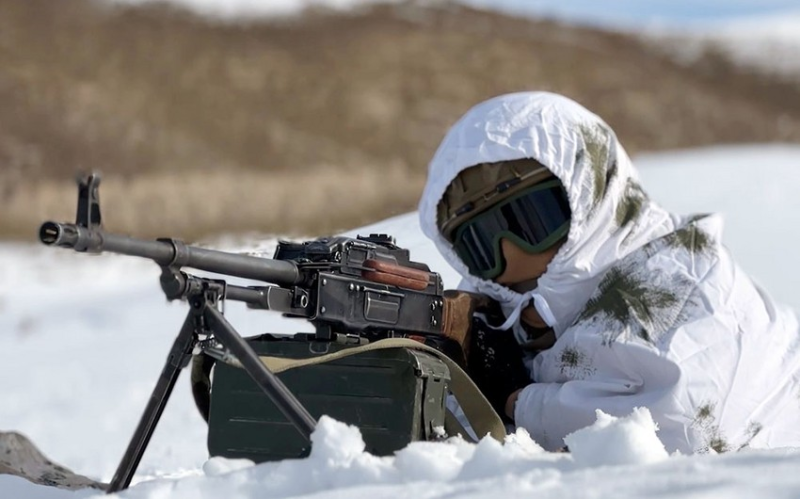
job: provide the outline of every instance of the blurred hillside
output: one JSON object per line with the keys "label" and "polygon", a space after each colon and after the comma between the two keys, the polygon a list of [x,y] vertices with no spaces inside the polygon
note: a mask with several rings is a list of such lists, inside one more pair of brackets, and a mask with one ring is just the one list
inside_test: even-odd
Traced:
{"label": "blurred hillside", "polygon": [[800,86],[738,69],[718,52],[710,51],[688,63],[676,63],[658,49],[627,35],[521,19],[446,4],[424,7],[414,3],[373,7],[345,14],[311,10],[298,18],[233,24],[210,21],[170,7],[120,8],[86,0],[0,0],[0,237],[31,239],[43,218],[69,219],[74,216],[74,174],[91,169],[104,173],[102,192],[107,228],[144,236],[172,234],[192,238],[225,230],[305,234],[342,229],[413,209],[421,191],[427,163],[447,128],[473,104],[499,93],[533,89],[551,90],[573,97],[607,120],[631,153],[722,143],[751,142],[800,142]]}

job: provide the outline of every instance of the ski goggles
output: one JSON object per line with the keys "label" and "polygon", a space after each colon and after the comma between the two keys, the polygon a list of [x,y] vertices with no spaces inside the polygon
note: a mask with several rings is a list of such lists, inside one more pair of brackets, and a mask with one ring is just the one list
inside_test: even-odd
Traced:
{"label": "ski goggles", "polygon": [[467,266],[472,274],[485,279],[492,279],[502,274],[505,267],[505,261],[502,255],[500,240],[506,238],[528,253],[540,253],[550,248],[568,233],[571,213],[566,193],[561,183],[556,179],[536,184],[536,185],[496,204],[467,220],[455,230],[452,243],[456,253]]}

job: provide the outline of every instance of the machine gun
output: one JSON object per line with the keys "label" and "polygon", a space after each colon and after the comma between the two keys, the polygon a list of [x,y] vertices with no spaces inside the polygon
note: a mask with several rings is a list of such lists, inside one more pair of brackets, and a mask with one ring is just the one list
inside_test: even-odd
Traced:
{"label": "machine gun", "polygon": [[[307,441],[317,422],[281,380],[265,366],[253,349],[224,317],[222,306],[225,300],[244,301],[249,308],[279,311],[287,316],[307,319],[315,328],[315,340],[334,342],[366,342],[382,338],[418,336],[436,341],[443,339],[443,286],[439,275],[430,271],[427,266],[410,260],[408,250],[399,248],[387,234],[353,238],[340,237],[326,238],[300,243],[280,242],[273,259],[225,252],[187,245],[176,239],[143,240],[106,232],[102,228],[98,189],[100,178],[94,174],[80,179],[76,220],[74,224],[48,221],[41,225],[38,238],[45,244],[90,253],[110,252],[151,259],[161,267],[160,285],[167,298],[188,301],[190,309],[170,352],[159,379],[108,490],[114,492],[128,487],[182,369],[190,363],[193,352],[202,351],[215,358],[235,358],[252,379]],[[197,276],[186,272],[187,268],[270,283],[262,286],[231,285],[224,280]]]}

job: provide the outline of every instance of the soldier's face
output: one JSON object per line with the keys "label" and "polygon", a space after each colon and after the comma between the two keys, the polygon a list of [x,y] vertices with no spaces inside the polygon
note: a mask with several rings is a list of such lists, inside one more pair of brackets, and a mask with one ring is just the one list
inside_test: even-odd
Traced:
{"label": "soldier's face", "polygon": [[[531,254],[526,252],[512,242],[506,239],[501,239],[501,247],[506,265],[503,273],[493,280],[498,283],[520,293],[535,289],[538,283],[538,278],[543,274],[565,240],[562,240],[544,252]],[[541,328],[548,327],[533,307],[528,307],[521,312],[523,320],[534,327]],[[548,337],[540,349],[549,348],[555,339]]]}
{"label": "soldier's face", "polygon": [[524,292],[535,288],[539,277],[543,274],[563,243],[563,240],[541,253],[528,253],[512,242],[506,239],[501,239],[501,248],[506,265],[503,273],[493,280],[498,283],[506,286],[518,292]]}

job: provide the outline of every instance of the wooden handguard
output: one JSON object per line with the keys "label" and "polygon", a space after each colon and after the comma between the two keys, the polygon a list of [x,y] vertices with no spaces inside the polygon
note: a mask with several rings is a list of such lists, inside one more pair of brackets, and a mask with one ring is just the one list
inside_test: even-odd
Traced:
{"label": "wooden handguard", "polygon": [[369,259],[364,261],[364,266],[371,270],[362,272],[362,277],[372,282],[389,285],[420,291],[426,290],[430,282],[431,273],[425,271],[392,264],[376,260]]}
{"label": "wooden handguard", "polygon": [[482,295],[456,290],[445,290],[443,294],[444,299],[443,318],[443,335],[455,341],[460,344],[464,354],[465,359],[468,358],[472,325],[474,312],[478,308],[487,306],[489,302],[489,298]]}

